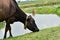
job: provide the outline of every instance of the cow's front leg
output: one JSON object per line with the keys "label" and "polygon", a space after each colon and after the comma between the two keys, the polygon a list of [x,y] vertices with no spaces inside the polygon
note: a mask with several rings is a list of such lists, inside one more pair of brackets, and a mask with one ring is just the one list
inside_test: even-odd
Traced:
{"label": "cow's front leg", "polygon": [[10,38],[11,36],[12,38],[11,28],[10,23],[8,27],[9,27]]}
{"label": "cow's front leg", "polygon": [[4,37],[5,40],[6,36],[8,29],[7,25],[6,25]]}
{"label": "cow's front leg", "polygon": [[5,33],[4,36],[4,40],[6,37],[8,29],[11,37],[12,37],[11,28],[9,23],[6,23]]}

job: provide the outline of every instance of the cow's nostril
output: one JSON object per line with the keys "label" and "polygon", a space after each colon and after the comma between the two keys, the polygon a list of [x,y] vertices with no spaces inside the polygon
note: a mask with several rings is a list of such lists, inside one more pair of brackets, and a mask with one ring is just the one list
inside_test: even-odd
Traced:
{"label": "cow's nostril", "polygon": [[37,33],[39,30],[38,28]]}
{"label": "cow's nostril", "polygon": [[38,32],[40,30],[38,29],[35,31]]}
{"label": "cow's nostril", "polygon": [[38,30],[32,32],[38,32],[40,30],[38,29]]}

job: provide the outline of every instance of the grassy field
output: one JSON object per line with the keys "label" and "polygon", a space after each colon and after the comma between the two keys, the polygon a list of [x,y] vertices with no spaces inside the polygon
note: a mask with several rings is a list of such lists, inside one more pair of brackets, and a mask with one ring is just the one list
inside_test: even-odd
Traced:
{"label": "grassy field", "polygon": [[44,6],[40,7],[32,7],[26,8],[22,8],[23,11],[27,13],[33,13],[33,8],[34,10],[34,12],[40,14],[58,14],[56,15],[60,16],[60,7],[52,6]]}
{"label": "grassy field", "polygon": [[[22,8],[23,11],[27,13],[32,13],[32,10],[34,7],[35,13],[44,14],[58,14],[56,15],[60,16],[60,0],[37,0],[35,1],[28,1],[24,2],[26,1],[22,2],[20,2],[17,4],[21,7],[19,8]],[[57,7],[54,6],[55,4],[56,6]]]}
{"label": "grassy field", "polygon": [[34,34],[34,32],[26,34],[21,36],[10,38],[4,39],[7,40],[60,40],[60,26],[56,26],[58,27],[53,28],[55,27],[46,29],[42,30],[38,31],[40,32],[35,32]]}
{"label": "grassy field", "polygon": [[[49,5],[60,4],[60,0],[35,0],[33,1],[27,1],[19,2],[17,3],[22,7],[26,7],[24,8],[28,7],[35,6],[33,7],[40,6],[44,6]],[[21,5],[22,5],[23,6],[21,6]]]}

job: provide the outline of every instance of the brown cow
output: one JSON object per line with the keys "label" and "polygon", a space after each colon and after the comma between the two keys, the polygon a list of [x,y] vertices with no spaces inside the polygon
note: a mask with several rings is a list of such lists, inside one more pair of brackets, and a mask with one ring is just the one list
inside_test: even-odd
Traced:
{"label": "brown cow", "polygon": [[32,31],[35,32],[39,31],[39,30],[36,25],[35,22],[35,21],[31,16],[27,16],[18,6],[15,0],[0,0],[0,22],[5,21],[6,21],[6,26],[5,31],[4,38],[6,38],[7,31],[9,31],[10,35],[11,36],[12,36],[11,31],[11,29],[10,24],[11,24],[18,21],[23,23],[25,26],[24,28],[26,29],[27,28]]}

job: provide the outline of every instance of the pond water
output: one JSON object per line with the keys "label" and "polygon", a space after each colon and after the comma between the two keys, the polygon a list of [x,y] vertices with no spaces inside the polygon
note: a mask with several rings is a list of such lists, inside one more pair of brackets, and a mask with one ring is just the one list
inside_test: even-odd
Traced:
{"label": "pond water", "polygon": [[[56,26],[60,25],[60,17],[56,16],[58,15],[52,14],[37,14],[34,16],[32,17],[34,18],[37,25],[40,30],[47,28],[55,27]],[[13,37],[22,35],[28,33],[32,32],[31,31],[27,29],[25,31],[24,26],[23,24],[19,22],[15,22],[14,24],[11,24],[12,32]],[[0,39],[2,39],[4,35],[4,32],[5,28],[4,28],[0,30]],[[7,34],[7,38],[9,35],[9,31]],[[30,15],[32,14],[27,14]]]}

